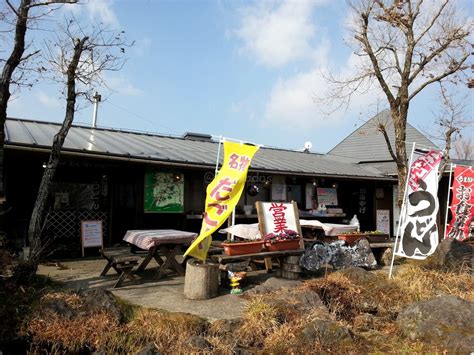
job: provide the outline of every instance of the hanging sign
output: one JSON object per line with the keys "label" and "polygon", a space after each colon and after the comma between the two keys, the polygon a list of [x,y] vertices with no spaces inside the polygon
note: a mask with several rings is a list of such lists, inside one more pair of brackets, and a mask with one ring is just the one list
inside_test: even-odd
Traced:
{"label": "hanging sign", "polygon": [[474,168],[465,166],[456,166],[454,170],[454,174],[452,190],[452,199],[450,208],[452,216],[451,221],[447,227],[446,234],[446,238],[455,239],[462,241],[469,239],[470,226],[474,213]]}
{"label": "hanging sign", "polygon": [[184,255],[190,255],[199,259],[205,261],[211,241],[211,235],[226,221],[237,204],[239,200],[245,185],[247,173],[252,159],[259,147],[251,145],[225,141],[224,144],[224,159],[223,164],[219,172],[213,180],[208,186],[202,225],[200,233],[198,237],[187,250]]}
{"label": "hanging sign", "polygon": [[441,152],[433,150],[427,153],[415,150],[413,157],[407,184],[406,201],[404,208],[402,208],[400,237],[401,238],[395,254],[404,257],[416,259],[424,259],[435,251],[438,245],[438,231],[436,221],[439,206],[438,197],[438,170],[442,156]]}

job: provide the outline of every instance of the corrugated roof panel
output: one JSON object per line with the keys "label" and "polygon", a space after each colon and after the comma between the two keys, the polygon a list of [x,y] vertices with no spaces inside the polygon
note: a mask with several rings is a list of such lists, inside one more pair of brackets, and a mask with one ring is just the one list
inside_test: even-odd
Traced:
{"label": "corrugated roof panel", "polygon": [[[73,126],[69,131],[64,150],[81,151],[85,154],[94,153],[145,159],[152,161],[169,161],[214,167],[218,146],[218,142],[199,141],[173,137],[130,132],[101,129],[93,129],[89,127]],[[374,169],[367,169],[348,158],[270,148],[261,148],[257,153],[252,164],[252,169],[286,173],[290,172],[307,174],[370,177],[384,177]],[[47,148],[51,146],[53,137],[61,126],[56,123],[40,122],[8,119],[6,123],[9,134],[8,145],[34,146],[36,141],[38,146]]]}

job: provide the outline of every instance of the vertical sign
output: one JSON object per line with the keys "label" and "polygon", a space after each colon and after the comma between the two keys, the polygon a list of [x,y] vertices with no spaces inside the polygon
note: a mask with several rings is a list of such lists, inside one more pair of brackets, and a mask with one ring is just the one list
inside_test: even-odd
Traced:
{"label": "vertical sign", "polygon": [[412,159],[415,159],[410,168],[410,173],[408,177],[405,208],[402,208],[400,236],[400,242],[395,253],[396,255],[421,260],[432,254],[436,250],[438,243],[438,229],[436,223],[436,219],[439,206],[438,197],[438,171],[440,162],[442,158],[441,152],[432,150],[426,153],[421,151],[415,150]]}
{"label": "vertical sign", "polygon": [[462,241],[469,239],[470,226],[474,213],[474,168],[465,166],[456,166],[454,170],[454,174],[452,190],[452,200],[450,208],[452,216],[452,218],[446,230],[446,238],[455,239]]}
{"label": "vertical sign", "polygon": [[390,210],[384,209],[377,209],[376,212],[376,228],[377,230],[390,235]]}
{"label": "vertical sign", "polygon": [[84,249],[91,247],[103,247],[103,237],[102,220],[89,220],[87,221],[81,221],[81,235],[82,255],[84,258]]}

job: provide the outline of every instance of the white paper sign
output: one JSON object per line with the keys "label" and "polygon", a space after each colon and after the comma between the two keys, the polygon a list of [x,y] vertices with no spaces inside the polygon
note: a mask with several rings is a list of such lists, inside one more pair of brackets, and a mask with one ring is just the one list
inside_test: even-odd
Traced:
{"label": "white paper sign", "polygon": [[299,233],[300,228],[297,222],[293,203],[267,202],[261,203],[261,208],[260,212],[263,216],[259,215],[259,218],[264,218],[265,234],[270,233],[280,234],[286,230],[291,230],[295,231]]}
{"label": "white paper sign", "polygon": [[88,221],[81,221],[81,236],[82,244],[83,248],[92,247],[101,247],[103,244],[103,240],[102,221],[98,220],[92,220]]}
{"label": "white paper sign", "polygon": [[390,234],[390,210],[386,210],[378,209],[376,211],[376,229],[386,234]]}

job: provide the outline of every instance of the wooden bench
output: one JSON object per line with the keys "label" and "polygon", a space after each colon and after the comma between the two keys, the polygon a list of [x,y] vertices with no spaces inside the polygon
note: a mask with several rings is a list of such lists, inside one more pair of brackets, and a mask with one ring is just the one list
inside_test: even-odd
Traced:
{"label": "wooden bench", "polygon": [[125,247],[120,247],[116,248],[103,249],[101,253],[103,257],[107,260],[107,263],[100,275],[101,276],[105,276],[110,269],[114,269],[119,276],[114,286],[114,288],[120,287],[125,279],[127,278],[133,279],[133,275],[132,273],[133,267],[137,266],[141,256],[131,253],[130,248]]}
{"label": "wooden bench", "polygon": [[282,267],[288,257],[293,256],[301,256],[304,252],[303,248],[296,250],[275,251],[271,252],[262,252],[253,254],[249,254],[237,255],[230,256],[223,254],[210,255],[210,258],[217,262],[221,265],[243,261],[265,260],[265,266],[268,271],[272,269],[271,262],[271,258],[277,258],[281,267]]}

